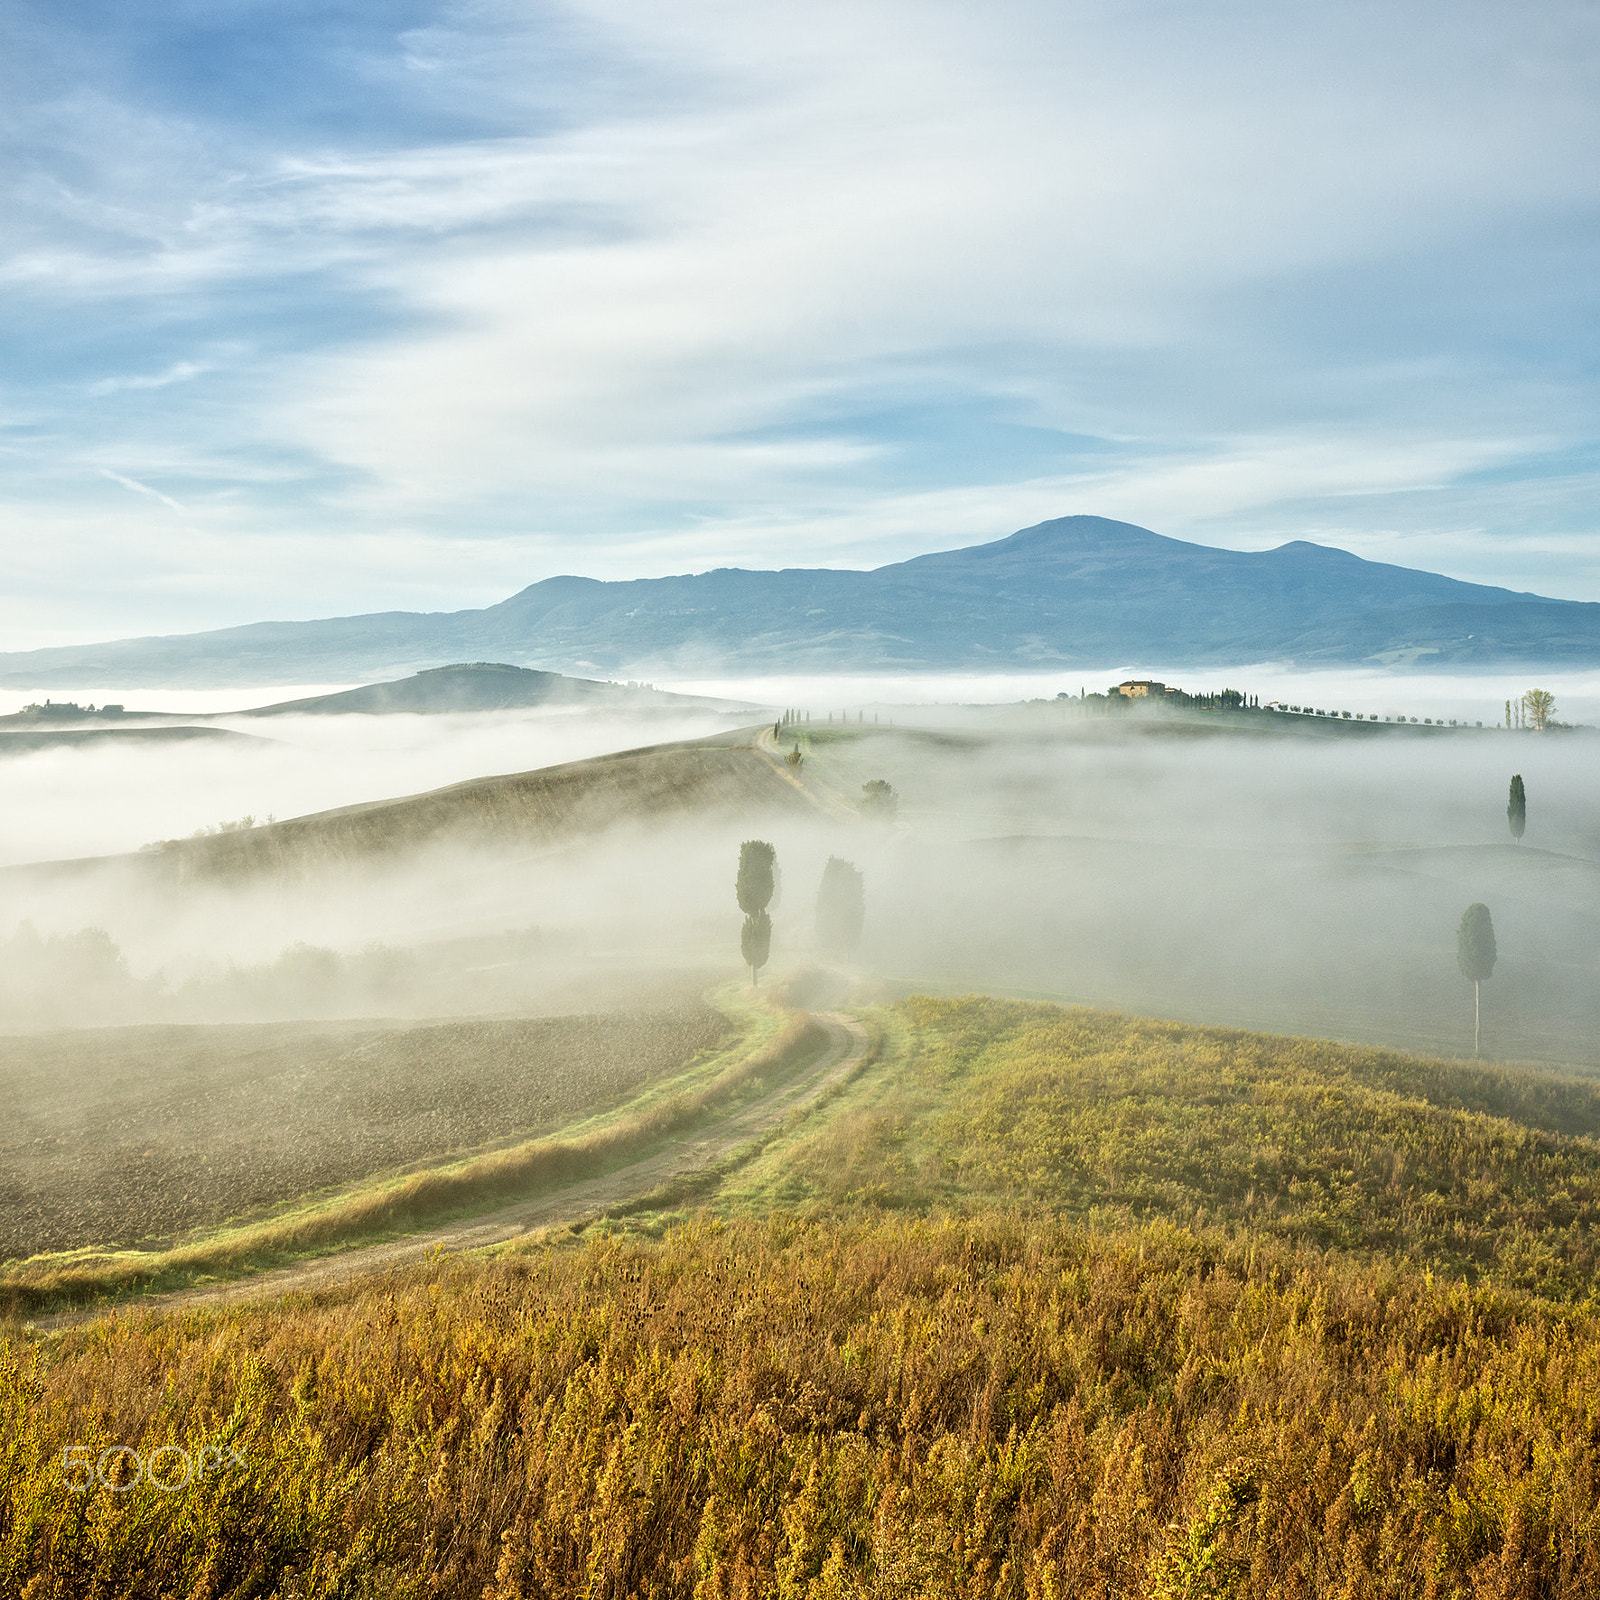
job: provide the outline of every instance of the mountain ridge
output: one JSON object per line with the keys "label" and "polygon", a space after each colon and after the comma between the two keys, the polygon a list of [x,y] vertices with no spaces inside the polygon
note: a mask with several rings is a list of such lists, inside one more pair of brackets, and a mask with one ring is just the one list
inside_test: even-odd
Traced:
{"label": "mountain ridge", "polygon": [[899,671],[1070,668],[1149,659],[1190,664],[1425,664],[1428,668],[1600,664],[1600,604],[1553,599],[1380,562],[1301,539],[1264,551],[1235,551],[1177,540],[1131,524],[1088,515],[1053,519],[984,544],[928,553],[866,571],[824,568],[721,568],[695,574],[607,581],[567,573],[543,579],[484,609],[449,612],[387,612],[301,621],[268,621],[219,630],[0,654],[0,686],[106,683],[135,687],[357,680],[421,671],[477,657],[570,672],[640,675],[715,670]]}

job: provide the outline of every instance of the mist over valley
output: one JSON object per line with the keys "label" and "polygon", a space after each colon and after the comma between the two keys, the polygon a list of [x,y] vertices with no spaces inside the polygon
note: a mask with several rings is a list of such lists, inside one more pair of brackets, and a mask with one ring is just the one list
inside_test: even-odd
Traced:
{"label": "mist over valley", "polygon": [[1600,295],[1600,10],[1590,4],[1370,7],[687,3],[55,6],[12,0],[0,12],[0,1445],[0,1600],[1592,1600],[1600,1587]]}

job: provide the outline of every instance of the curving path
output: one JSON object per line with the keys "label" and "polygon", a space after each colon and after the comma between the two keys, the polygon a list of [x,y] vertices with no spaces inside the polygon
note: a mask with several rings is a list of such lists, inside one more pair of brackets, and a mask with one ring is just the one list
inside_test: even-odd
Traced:
{"label": "curving path", "polygon": [[670,1181],[698,1173],[774,1129],[793,1112],[805,1110],[849,1074],[865,1055],[869,1038],[858,1021],[839,1013],[819,1012],[812,1015],[829,1036],[828,1048],[809,1069],[725,1120],[691,1130],[654,1153],[604,1174],[543,1193],[493,1213],[375,1245],[339,1252],[227,1282],[132,1299],[114,1307],[72,1310],[32,1319],[26,1326],[45,1333],[123,1310],[178,1310],[330,1287],[365,1275],[414,1262],[434,1251],[463,1252],[503,1243],[531,1230],[593,1219],[609,1208],[637,1198]]}

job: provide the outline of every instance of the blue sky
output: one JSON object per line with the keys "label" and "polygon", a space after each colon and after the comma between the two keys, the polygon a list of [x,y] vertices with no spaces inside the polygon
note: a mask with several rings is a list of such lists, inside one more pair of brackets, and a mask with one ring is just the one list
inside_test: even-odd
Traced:
{"label": "blue sky", "polygon": [[1127,4],[870,0],[529,3],[0,2],[0,533],[7,555],[0,648],[351,611],[482,605],[555,571],[617,576],[739,565],[870,565],[999,535],[1051,515],[1095,511],[1203,542],[1257,549],[1300,537],[1510,587],[1600,600],[1600,10],[1586,4]]}

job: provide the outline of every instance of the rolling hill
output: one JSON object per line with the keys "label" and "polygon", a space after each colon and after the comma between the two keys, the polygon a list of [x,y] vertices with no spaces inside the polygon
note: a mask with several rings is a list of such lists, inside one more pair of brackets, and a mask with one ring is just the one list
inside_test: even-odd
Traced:
{"label": "rolling hill", "polygon": [[548,578],[489,608],[445,613],[386,613],[307,621],[271,621],[216,631],[0,654],[0,686],[119,684],[125,687],[376,678],[482,657],[586,673],[740,670],[1044,669],[1147,659],[1226,664],[1262,661],[1471,667],[1600,663],[1600,604],[1558,601],[1367,560],[1333,548],[1296,540],[1270,551],[1231,551],[1170,539],[1132,524],[1074,515],[1046,522],[991,543],[918,557],[871,571],[723,569],[692,575],[609,582],[574,576]]}
{"label": "rolling hill", "polygon": [[[659,691],[646,684],[598,681],[492,662],[471,662],[426,669],[396,681],[372,683],[345,690],[226,713],[143,712],[118,706],[97,708],[70,703],[36,706],[0,718],[0,739],[36,743],[70,743],[88,738],[151,736],[151,725],[198,724],[226,718],[325,715],[447,714],[553,707],[578,707],[625,711],[705,709],[743,713],[759,709],[745,703]],[[236,738],[252,737],[190,727],[191,733]],[[169,726],[163,730],[174,737],[182,730]]]}
{"label": "rolling hill", "polygon": [[350,690],[269,705],[240,714],[247,716],[382,714],[437,714],[549,707],[589,707],[616,710],[705,708],[752,711],[757,708],[733,702],[670,693],[642,684],[605,682],[491,662],[472,662],[427,669],[397,681],[368,684]]}
{"label": "rolling hill", "polygon": [[[637,749],[525,772],[474,779],[417,795],[368,802],[234,831],[170,841],[130,859],[183,882],[313,870],[329,865],[388,856],[444,843],[467,845],[508,841],[543,843],[593,836],[616,824],[691,815],[710,819],[778,814],[813,815],[821,802],[746,732]],[[26,876],[87,869],[96,861],[13,867],[9,873]]]}

